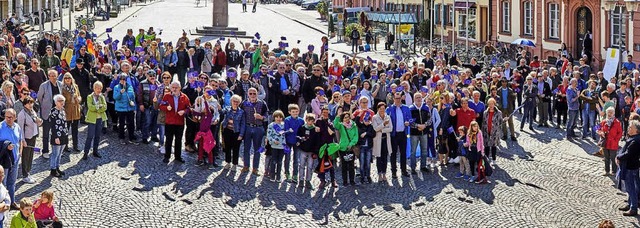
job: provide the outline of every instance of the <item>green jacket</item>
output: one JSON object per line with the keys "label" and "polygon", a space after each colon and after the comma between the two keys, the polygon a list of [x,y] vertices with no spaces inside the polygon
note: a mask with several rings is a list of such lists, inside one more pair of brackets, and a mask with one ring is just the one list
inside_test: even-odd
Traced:
{"label": "green jacket", "polygon": [[53,55],[49,62],[49,57],[45,56],[43,56],[40,60],[40,68],[41,68],[46,71],[45,72],[49,70],[51,67],[60,66],[60,58],[57,56]]}
{"label": "green jacket", "polygon": [[340,133],[339,150],[342,151],[346,151],[357,144],[359,139],[358,134],[358,129],[356,125],[352,120],[351,123],[351,128],[346,128],[343,124],[340,119],[340,117],[336,117],[334,120],[334,126],[336,130]]}
{"label": "green jacket", "polygon": [[99,114],[102,119],[102,121],[106,121],[107,119],[106,111],[107,109],[107,105],[105,97],[101,94],[99,98],[98,104],[96,104],[93,98],[93,93],[90,93],[86,98],[88,110],[86,115],[85,122],[95,124],[97,118]]}
{"label": "green jacket", "polygon": [[[24,219],[20,211],[12,217],[11,221],[10,228],[37,228],[37,224],[36,223],[34,218],[32,223],[28,222],[28,220]],[[33,218],[34,215],[32,214],[29,216]]]}
{"label": "green jacket", "polygon": [[251,63],[251,70],[250,70],[252,75],[256,73],[260,70],[260,66],[262,65],[262,57],[261,48],[257,48],[255,52],[253,53]]}

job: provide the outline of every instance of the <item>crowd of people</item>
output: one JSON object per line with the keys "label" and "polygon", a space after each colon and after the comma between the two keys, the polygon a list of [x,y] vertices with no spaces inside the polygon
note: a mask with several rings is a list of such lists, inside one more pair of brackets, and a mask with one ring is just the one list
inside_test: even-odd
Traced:
{"label": "crowd of people", "polygon": [[[4,204],[0,204],[0,211],[21,210],[11,221],[24,227],[36,221],[58,219],[53,217],[32,216],[45,203],[53,212],[52,195],[34,202],[28,199],[15,199],[16,185],[19,176],[26,185],[38,182],[30,175],[34,158],[39,155],[49,160],[50,177],[62,177],[66,174],[61,168],[61,155],[66,152],[83,152],[82,161],[91,157],[102,158],[101,137],[111,131],[115,132],[123,145],[149,144],[150,150],[164,154],[163,162],[168,163],[173,153],[175,162],[184,163],[181,155],[183,150],[199,154],[195,165],[213,168],[219,166],[214,159],[226,152],[227,168],[237,165],[241,142],[249,142],[254,146],[244,146],[243,156],[245,163],[244,171],[248,170],[249,154],[264,147],[262,143],[266,128],[266,122],[275,110],[270,107],[285,107],[289,104],[304,103],[303,94],[308,77],[323,78],[327,64],[328,39],[324,37],[316,44],[309,44],[304,52],[298,47],[290,48],[285,36],[274,47],[271,41],[263,43],[258,32],[254,39],[246,42],[234,37],[226,37],[203,43],[199,37],[191,42],[186,33],[175,41],[163,42],[153,28],[141,29],[136,35],[131,28],[121,40],[111,37],[111,29],[107,29],[107,39],[98,41],[92,31],[85,28],[78,30],[68,43],[60,43],[58,34],[46,33],[42,40],[30,41],[19,27],[13,31],[5,31],[0,39],[0,69],[1,79],[0,107],[2,111],[0,127],[0,163],[5,177],[0,191]],[[84,144],[80,143],[78,128],[86,124]],[[261,156],[255,156],[253,165],[256,175]],[[30,42],[36,42],[36,50],[30,50]]]}
{"label": "crowd of people", "polygon": [[[102,157],[100,145],[102,135],[111,131],[116,132],[122,145],[147,144],[162,155],[163,163],[184,163],[181,152],[197,153],[195,165],[215,169],[223,164],[224,168],[265,176],[264,180],[290,183],[306,189],[338,187],[335,169],[340,166],[343,187],[386,181],[389,173],[391,178],[405,178],[455,164],[460,170],[452,177],[479,184],[487,184],[496,164],[501,140],[517,142],[513,117],[521,117],[519,130],[537,134],[535,128],[553,127],[566,130],[566,138],[573,140],[592,140],[602,148],[605,176],[617,174],[630,195],[638,195],[639,142],[640,118],[640,73],[633,62],[625,63],[619,74],[606,80],[602,72],[592,73],[586,58],[576,66],[564,56],[556,65],[542,64],[537,57],[530,58],[525,51],[519,54],[515,68],[509,61],[500,66],[482,68],[473,57],[469,64],[460,64],[444,49],[430,53],[420,62],[387,61],[346,56],[344,66],[335,58],[329,66],[328,39],[324,36],[317,47],[310,43],[303,52],[299,47],[290,48],[285,36],[274,47],[262,42],[258,32],[250,43],[227,37],[203,43],[198,37],[191,41],[185,32],[175,43],[162,40],[152,27],[134,34],[132,29],[120,40],[111,37],[111,31],[107,28],[107,39],[98,41],[91,31],[81,30],[67,45],[56,41],[56,34],[47,34],[38,43],[37,50],[30,50],[23,32],[7,33],[0,40],[1,107],[3,120],[0,124],[0,163],[4,179],[0,191],[0,212],[12,209],[21,211],[11,220],[22,224],[33,223],[37,220],[57,220],[53,211],[53,193],[47,190],[38,201],[14,198],[19,171],[24,184],[37,182],[30,175],[34,157],[40,154],[49,161],[50,176],[57,177],[66,175],[59,165],[63,152],[83,152],[83,160]],[[630,197],[626,215],[637,215],[637,197]],[[80,148],[78,128],[87,125],[84,147]],[[32,209],[49,217],[33,216]],[[319,186],[312,185],[312,178],[319,178]],[[622,139],[627,140],[621,151],[618,145]],[[374,160],[376,174],[371,173]],[[224,162],[215,161],[224,156]]]}

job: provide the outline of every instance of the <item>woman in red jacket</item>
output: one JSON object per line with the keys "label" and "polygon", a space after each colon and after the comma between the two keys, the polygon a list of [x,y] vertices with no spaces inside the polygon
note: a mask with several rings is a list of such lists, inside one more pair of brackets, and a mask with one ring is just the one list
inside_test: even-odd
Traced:
{"label": "woman in red jacket", "polygon": [[222,70],[223,69],[224,69],[227,63],[226,59],[226,55],[224,51],[224,50],[221,49],[221,47],[220,43],[216,43],[214,47],[214,66],[212,70],[212,73],[216,73],[220,74]]}
{"label": "woman in red jacket", "polygon": [[603,120],[599,126],[600,129],[597,132],[600,137],[601,137],[600,142],[604,143],[600,145],[604,151],[605,171],[604,176],[611,176],[612,174],[617,172],[617,166],[615,162],[617,151],[619,146],[619,142],[622,136],[622,129],[621,124],[617,118],[615,118],[615,110],[613,107],[609,107],[606,111],[607,119]]}
{"label": "woman in red jacket", "polygon": [[332,76],[337,79],[337,82],[335,83],[339,84],[341,83],[341,79],[343,67],[340,64],[338,59],[334,59],[331,67],[329,67],[328,72],[329,75]]}

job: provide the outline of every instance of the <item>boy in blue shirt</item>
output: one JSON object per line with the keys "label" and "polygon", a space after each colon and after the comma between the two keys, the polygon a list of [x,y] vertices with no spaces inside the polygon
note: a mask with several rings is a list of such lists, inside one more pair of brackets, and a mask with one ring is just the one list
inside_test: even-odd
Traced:
{"label": "boy in blue shirt", "polygon": [[[285,174],[288,181],[293,183],[297,183],[298,167],[298,159],[300,151],[297,145],[297,133],[298,129],[304,124],[304,120],[299,116],[300,110],[297,104],[289,104],[287,109],[290,116],[286,117],[284,123],[286,144],[291,150],[291,154],[285,154]],[[291,159],[293,153],[293,177],[290,176],[289,170]]]}

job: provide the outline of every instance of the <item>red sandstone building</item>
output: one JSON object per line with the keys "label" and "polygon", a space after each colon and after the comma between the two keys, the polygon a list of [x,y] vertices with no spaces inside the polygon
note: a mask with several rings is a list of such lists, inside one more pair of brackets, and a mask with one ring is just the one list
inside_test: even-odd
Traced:
{"label": "red sandstone building", "polygon": [[[598,70],[603,66],[607,48],[611,47],[616,48],[620,46],[631,54],[640,50],[640,13],[636,13],[631,21],[629,12],[634,8],[627,8],[624,1],[606,0],[493,0],[492,5],[491,30],[492,40],[509,43],[517,38],[525,38],[535,41],[536,47],[531,50],[533,55],[537,55],[544,59],[550,56],[557,57],[561,44],[565,43],[570,53],[577,58],[581,57],[582,41],[588,31],[592,31],[592,42],[593,64]],[[640,4],[639,0],[629,5]],[[634,58],[634,62],[638,62],[639,58]],[[633,2],[635,0],[625,0]],[[613,2],[617,3],[614,7]]]}

